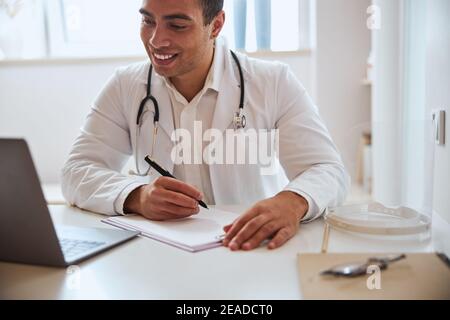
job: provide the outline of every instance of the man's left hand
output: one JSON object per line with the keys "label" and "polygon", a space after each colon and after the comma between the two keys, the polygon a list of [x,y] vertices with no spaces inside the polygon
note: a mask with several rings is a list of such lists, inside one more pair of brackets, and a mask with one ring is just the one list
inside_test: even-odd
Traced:
{"label": "man's left hand", "polygon": [[274,249],[279,247],[296,234],[299,228],[300,221],[308,210],[308,203],[305,198],[291,191],[282,191],[275,196],[261,201],[257,203],[231,224],[224,227],[226,235],[223,241],[224,246],[228,246],[232,250],[250,250],[259,246],[261,242],[271,237],[271,239],[268,245],[268,249]]}

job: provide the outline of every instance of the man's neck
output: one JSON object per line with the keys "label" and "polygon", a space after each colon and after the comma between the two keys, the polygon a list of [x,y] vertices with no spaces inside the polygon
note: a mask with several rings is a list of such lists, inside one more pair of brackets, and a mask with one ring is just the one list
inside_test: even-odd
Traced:
{"label": "man's neck", "polygon": [[205,82],[212,64],[214,55],[214,48],[210,48],[210,52],[207,53],[203,63],[198,67],[190,72],[179,76],[170,78],[171,82],[181,95],[183,95],[188,102],[189,102],[201,91],[205,84]]}

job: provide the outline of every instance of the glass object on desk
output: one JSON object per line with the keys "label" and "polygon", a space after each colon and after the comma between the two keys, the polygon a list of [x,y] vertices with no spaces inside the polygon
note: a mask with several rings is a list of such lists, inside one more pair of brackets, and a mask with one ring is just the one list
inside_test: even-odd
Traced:
{"label": "glass object on desk", "polygon": [[430,239],[431,233],[431,220],[430,215],[425,212],[420,212],[408,207],[389,207],[377,202],[359,205],[349,205],[333,208],[329,208],[325,216],[325,221],[329,226],[342,231],[357,233],[375,236],[403,237],[410,237],[414,238],[419,237],[419,240],[425,240]]}

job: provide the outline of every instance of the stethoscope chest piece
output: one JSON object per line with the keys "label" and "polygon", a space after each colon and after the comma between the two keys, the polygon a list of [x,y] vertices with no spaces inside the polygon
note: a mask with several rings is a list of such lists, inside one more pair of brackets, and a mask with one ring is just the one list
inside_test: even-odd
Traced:
{"label": "stethoscope chest piece", "polygon": [[246,127],[246,119],[245,115],[242,114],[242,109],[240,109],[237,113],[236,111],[234,117],[233,121],[234,127],[236,130],[242,129]]}

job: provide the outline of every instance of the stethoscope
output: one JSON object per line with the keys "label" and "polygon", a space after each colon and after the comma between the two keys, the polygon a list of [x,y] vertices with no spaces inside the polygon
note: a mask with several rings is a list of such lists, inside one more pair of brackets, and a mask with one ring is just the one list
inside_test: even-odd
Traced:
{"label": "stethoscope", "polygon": [[[153,102],[154,112],[153,120],[154,126],[153,132],[152,147],[149,157],[153,158],[154,151],[159,127],[159,105],[157,100],[151,93],[151,85],[153,66],[150,65],[147,84],[146,97],[141,102],[138,111],[136,121],[137,128],[136,133],[136,141],[135,164],[137,172],[130,171],[130,174],[138,176],[147,176],[151,168],[150,165],[146,172],[142,174],[139,167],[139,159],[138,140],[143,122],[143,115],[145,107],[148,101]],[[234,113],[233,121],[234,129],[236,130],[246,128],[246,119],[243,113],[245,92],[244,81],[242,69],[237,56],[234,52],[230,50],[231,55],[237,66],[240,79],[240,95],[239,110]]]}

